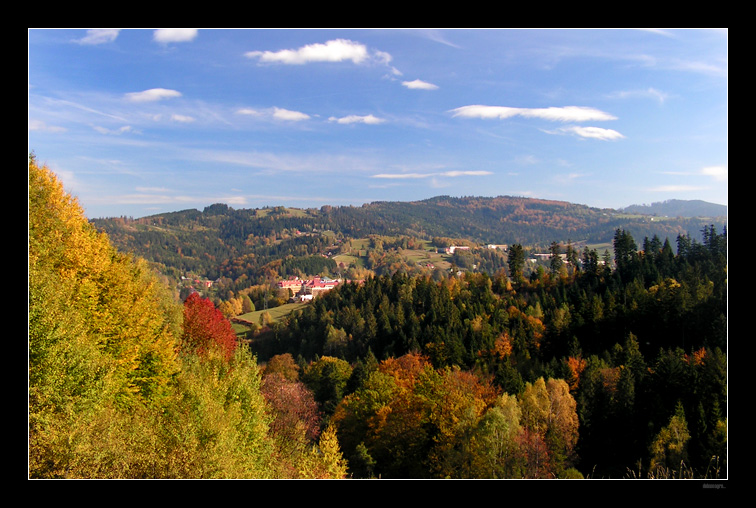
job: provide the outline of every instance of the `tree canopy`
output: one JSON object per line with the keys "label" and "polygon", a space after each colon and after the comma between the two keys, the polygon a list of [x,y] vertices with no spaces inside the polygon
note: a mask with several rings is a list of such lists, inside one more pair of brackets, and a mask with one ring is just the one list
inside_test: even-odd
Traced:
{"label": "tree canopy", "polygon": [[29,157],[29,476],[33,478],[211,478],[344,477],[345,469],[333,428],[319,436],[302,432],[299,447],[292,451],[271,424],[273,412],[263,394],[261,372],[248,348],[237,348],[228,323],[210,303],[193,297],[184,308],[144,261],[118,252],[85,218],[76,200],[67,195],[52,172]]}

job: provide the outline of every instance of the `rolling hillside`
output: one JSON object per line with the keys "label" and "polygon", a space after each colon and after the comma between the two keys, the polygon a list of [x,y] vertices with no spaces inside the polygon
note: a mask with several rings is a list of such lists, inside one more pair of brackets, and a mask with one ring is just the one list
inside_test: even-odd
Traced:
{"label": "rolling hillside", "polygon": [[136,254],[158,265],[164,273],[175,276],[192,273],[214,279],[224,276],[237,280],[243,273],[264,277],[264,267],[273,263],[278,273],[283,262],[292,270],[319,264],[318,257],[329,252],[337,253],[340,242],[378,235],[384,237],[409,237],[424,240],[441,237],[467,240],[483,244],[520,244],[544,249],[553,241],[577,244],[597,244],[610,243],[616,229],[621,228],[630,232],[638,241],[655,235],[674,244],[678,234],[686,234],[697,240],[704,225],[714,224],[720,230],[725,219],[660,217],[610,209],[599,209],[566,202],[503,196],[493,198],[440,196],[426,200],[411,202],[375,202],[361,206],[323,207],[319,209],[295,209],[280,207],[257,209],[235,209],[223,204],[214,204],[201,211],[192,209],[135,219],[121,218],[97,219],[92,221],[97,228],[106,232],[119,250]]}
{"label": "rolling hillside", "polygon": [[723,205],[715,204],[699,200],[666,200],[668,201],[653,203],[650,205],[633,205],[620,210],[627,213],[637,213],[649,215],[675,217],[727,217],[727,207]]}

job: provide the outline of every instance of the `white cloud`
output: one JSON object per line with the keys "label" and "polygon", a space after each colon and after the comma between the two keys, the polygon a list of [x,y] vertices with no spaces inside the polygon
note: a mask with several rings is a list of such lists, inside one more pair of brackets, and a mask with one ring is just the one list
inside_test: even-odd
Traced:
{"label": "white cloud", "polygon": [[363,123],[372,125],[379,124],[386,121],[371,114],[368,115],[361,116],[357,115],[349,115],[344,117],[338,118],[334,117],[330,117],[328,121],[335,122],[341,124]]}
{"label": "white cloud", "polygon": [[299,121],[306,120],[310,118],[310,116],[304,113],[275,107],[273,111],[273,117],[280,120],[293,121]]}
{"label": "white cloud", "polygon": [[587,138],[605,140],[611,140],[622,139],[625,137],[620,133],[612,129],[608,129],[596,127],[589,127],[572,126],[559,129],[559,131],[574,134],[580,137]]}
{"label": "white cloud", "polygon": [[[252,51],[245,54],[248,58],[257,58],[260,62],[271,63],[278,63],[294,65],[300,65],[313,62],[334,62],[351,61],[358,64],[368,60],[369,52],[363,44],[343,39],[337,39],[322,43],[317,43],[304,46],[297,49],[288,49],[277,51]],[[378,55],[379,60],[386,62],[391,56],[381,51]]]}
{"label": "white cloud", "polygon": [[278,120],[295,121],[300,121],[309,119],[311,115],[301,112],[289,110],[282,108],[275,107],[261,110],[249,108],[241,108],[236,111],[237,114],[262,118],[273,118]]}
{"label": "white cloud", "polygon": [[198,29],[157,29],[153,35],[153,40],[160,43],[183,42],[188,42],[193,40],[198,34]]}
{"label": "white cloud", "polygon": [[492,172],[486,171],[448,171],[440,174],[440,176],[454,177],[463,176],[483,176],[492,174]]}
{"label": "white cloud", "polygon": [[102,134],[111,135],[119,135],[127,132],[131,132],[132,130],[131,126],[126,125],[114,130],[99,126],[93,126],[94,130]]}
{"label": "white cloud", "polygon": [[87,35],[77,41],[81,44],[92,45],[96,45],[114,41],[118,37],[120,30],[118,29],[93,29],[87,31]]}
{"label": "white cloud", "polygon": [[179,114],[174,114],[171,116],[171,120],[178,122],[184,123],[188,123],[196,121],[193,117]]}
{"label": "white cloud", "polygon": [[708,166],[710,167],[705,167],[701,170],[701,174],[712,177],[718,181],[726,181],[728,178],[728,171],[727,167],[723,166]]}
{"label": "white cloud", "polygon": [[429,90],[435,90],[439,88],[437,85],[430,83],[422,81],[422,80],[417,79],[412,81],[406,81],[402,82],[402,85],[410,89]]}
{"label": "white cloud", "polygon": [[381,63],[388,66],[392,60],[392,56],[389,53],[381,51],[376,50],[374,53],[374,59],[380,63]]}
{"label": "white cloud", "polygon": [[139,92],[127,93],[126,98],[133,102],[152,102],[172,98],[180,97],[181,93],[177,91],[163,88],[154,88]]}
{"label": "white cloud", "polygon": [[68,131],[64,127],[49,125],[42,121],[36,120],[30,120],[28,123],[28,129],[31,131],[45,132],[52,133],[61,133]]}
{"label": "white cloud", "polygon": [[517,116],[528,118],[538,118],[551,121],[570,122],[596,121],[615,120],[614,116],[594,108],[573,106],[540,108],[519,108],[498,106],[470,105],[451,110],[455,117],[494,119],[505,119]]}
{"label": "white cloud", "polygon": [[263,116],[264,113],[260,111],[250,108],[242,108],[238,110],[237,109],[237,114],[240,114],[250,116]]}

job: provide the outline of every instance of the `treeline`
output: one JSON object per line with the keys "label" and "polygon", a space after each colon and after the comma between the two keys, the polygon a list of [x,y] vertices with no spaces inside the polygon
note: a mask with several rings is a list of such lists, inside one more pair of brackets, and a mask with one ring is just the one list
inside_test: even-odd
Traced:
{"label": "treeline", "polygon": [[[257,333],[251,345],[262,358],[289,353],[307,362],[328,356],[356,365],[373,356],[383,361],[418,354],[437,370],[462,369],[481,383],[490,383],[494,391],[521,399],[527,387],[542,379],[565,380],[574,399],[579,420],[579,436],[569,461],[563,463],[593,477],[655,476],[672,473],[716,477],[726,471],[727,345],[726,229],[719,233],[711,226],[702,230],[703,243],[679,234],[676,255],[668,241],[645,237],[640,250],[629,232],[618,229],[614,236],[614,260],[601,259],[595,250],[571,251],[563,262],[556,243],[549,268],[533,271],[529,278],[524,277],[520,245],[513,246],[507,268],[491,277],[484,273],[471,273],[438,281],[402,273],[370,278],[360,284],[346,284],[322,296],[283,323]],[[360,452],[373,473],[389,474],[391,467],[375,458],[381,454],[360,440],[349,441],[345,436],[355,429],[338,427],[346,453],[354,459]],[[346,398],[366,388],[360,382],[339,395]],[[470,422],[469,432],[481,424],[484,412],[479,412]],[[432,476],[436,463],[422,473]],[[402,446],[381,442],[375,447]]]}
{"label": "treeline", "polygon": [[117,251],[106,236],[89,225],[76,201],[66,194],[52,173],[29,156],[29,183],[28,470],[30,478],[343,478],[347,470],[333,428],[323,424],[320,413],[310,414],[298,410],[309,406],[282,401],[281,396],[297,386],[279,382],[274,390],[247,347],[239,347],[230,325],[213,303],[193,293],[183,304],[175,300],[167,287],[143,261]]}

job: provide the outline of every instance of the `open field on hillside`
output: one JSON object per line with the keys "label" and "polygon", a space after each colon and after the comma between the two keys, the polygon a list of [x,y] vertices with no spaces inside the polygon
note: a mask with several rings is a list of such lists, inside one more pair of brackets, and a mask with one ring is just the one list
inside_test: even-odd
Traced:
{"label": "open field on hillside", "polygon": [[351,266],[355,266],[360,268],[364,267],[363,259],[355,255],[347,254],[340,254],[332,257],[332,259],[337,263],[344,263],[347,267]]}
{"label": "open field on hillside", "polygon": [[[238,316],[236,318],[246,321],[252,322],[256,324],[260,324],[260,318],[264,312],[268,312],[274,322],[282,319],[294,311],[300,309],[309,303],[290,303],[265,310],[258,310]],[[232,327],[237,334],[248,331],[248,327],[240,323],[232,323]]]}
{"label": "open field on hillside", "polygon": [[448,256],[444,254],[440,254],[429,250],[416,250],[408,249],[401,251],[402,255],[406,257],[410,262],[412,262],[424,264],[431,263],[435,266],[442,269],[448,269],[452,265],[447,261]]}

